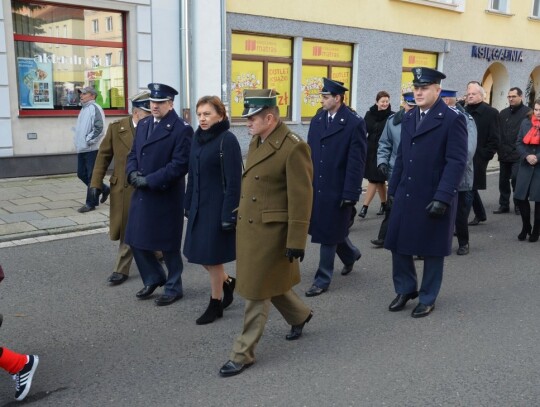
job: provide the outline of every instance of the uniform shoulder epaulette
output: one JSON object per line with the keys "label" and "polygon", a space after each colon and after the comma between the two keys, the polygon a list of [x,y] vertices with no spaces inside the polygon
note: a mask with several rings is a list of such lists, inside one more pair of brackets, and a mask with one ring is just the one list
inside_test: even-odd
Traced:
{"label": "uniform shoulder epaulette", "polygon": [[295,142],[296,143],[298,143],[302,141],[302,139],[297,135],[293,133],[288,133],[287,136],[289,138]]}

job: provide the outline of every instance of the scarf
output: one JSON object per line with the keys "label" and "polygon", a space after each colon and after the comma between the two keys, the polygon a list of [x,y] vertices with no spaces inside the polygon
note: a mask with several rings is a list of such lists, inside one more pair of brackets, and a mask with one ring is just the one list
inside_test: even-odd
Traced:
{"label": "scarf", "polygon": [[222,133],[230,128],[230,124],[228,119],[225,119],[220,122],[216,123],[207,130],[203,130],[199,127],[195,133],[195,137],[198,143],[202,145],[212,140],[218,136]]}
{"label": "scarf", "polygon": [[524,144],[535,145],[540,145],[540,120],[536,118],[537,117],[533,115],[531,119],[532,126],[528,133],[524,136],[523,141]]}

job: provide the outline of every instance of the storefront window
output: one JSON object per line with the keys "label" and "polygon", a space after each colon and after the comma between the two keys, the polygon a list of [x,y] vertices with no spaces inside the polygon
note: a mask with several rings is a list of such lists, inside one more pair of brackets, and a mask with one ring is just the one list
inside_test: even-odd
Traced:
{"label": "storefront window", "polygon": [[[301,113],[302,119],[307,120],[314,116],[321,106],[320,99],[320,91],[322,88],[322,77],[328,77],[337,81],[343,82],[345,87],[350,90],[351,86],[352,59],[353,51],[352,45],[348,44],[308,41],[303,41],[302,50],[302,57],[303,61],[302,70],[302,82]],[[345,103],[349,104],[350,91],[345,93]]]}
{"label": "storefront window", "polygon": [[413,79],[413,75],[411,69],[413,67],[426,67],[430,68],[437,69],[438,53],[428,53],[413,51],[404,51],[402,59],[402,78],[401,93],[410,92],[413,88],[412,83]]}
{"label": "storefront window", "polygon": [[[56,5],[46,3],[12,0],[12,10],[17,68],[20,115],[42,115],[77,114],[76,110],[80,108],[78,89],[87,86],[93,86],[97,92],[96,102],[105,109],[107,114],[126,114],[126,75],[123,58],[125,45],[124,24],[112,24],[113,18],[117,21],[125,22],[124,14],[118,12]],[[100,25],[108,29],[100,33]]]}
{"label": "storefront window", "polygon": [[231,98],[231,118],[240,118],[243,110],[243,90],[248,89],[275,89],[279,94],[277,99],[281,117],[290,120],[291,112],[292,55],[292,40],[286,38],[270,37],[248,34],[232,33],[232,40]]}

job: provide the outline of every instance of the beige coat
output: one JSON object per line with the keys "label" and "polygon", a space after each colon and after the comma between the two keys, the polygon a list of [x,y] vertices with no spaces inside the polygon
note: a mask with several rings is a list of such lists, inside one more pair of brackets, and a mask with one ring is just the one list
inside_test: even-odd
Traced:
{"label": "beige coat", "polygon": [[99,148],[93,172],[90,187],[100,188],[108,168],[114,157],[114,168],[113,173],[110,178],[111,193],[110,198],[110,236],[111,240],[119,240],[124,241],[124,238],[131,198],[133,188],[128,184],[125,172],[127,157],[132,147],[135,130],[131,116],[109,124],[106,134]]}
{"label": "beige coat", "polygon": [[237,290],[245,298],[251,300],[260,300],[283,294],[300,282],[299,263],[297,259],[291,264],[285,254],[286,248],[305,249],[312,204],[312,183],[313,171],[309,146],[297,136],[291,133],[285,124],[280,123],[261,145],[260,136],[255,136],[250,143],[245,171],[242,178],[241,194],[237,222]]}

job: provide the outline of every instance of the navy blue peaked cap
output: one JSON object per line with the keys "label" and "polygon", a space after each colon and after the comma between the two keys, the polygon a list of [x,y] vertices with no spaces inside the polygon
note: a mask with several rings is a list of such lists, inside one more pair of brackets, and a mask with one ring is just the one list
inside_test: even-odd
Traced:
{"label": "navy blue peaked cap", "polygon": [[175,95],[178,95],[178,91],[171,87],[167,85],[158,83],[151,83],[147,85],[150,92],[150,101],[160,102],[170,100],[174,100]]}

